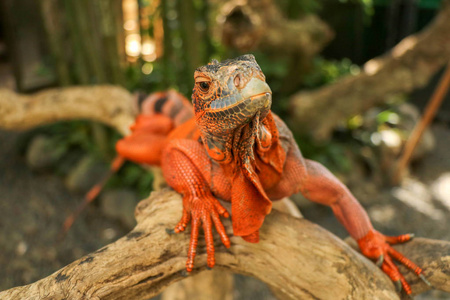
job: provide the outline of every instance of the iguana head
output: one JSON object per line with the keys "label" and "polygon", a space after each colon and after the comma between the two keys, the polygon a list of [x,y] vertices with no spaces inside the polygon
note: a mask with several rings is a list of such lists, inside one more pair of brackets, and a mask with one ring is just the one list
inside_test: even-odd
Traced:
{"label": "iguana head", "polygon": [[253,55],[244,55],[234,59],[226,60],[220,63],[214,60],[209,64],[198,68],[195,72],[195,84],[192,97],[197,125],[201,132],[202,141],[209,156],[221,165],[232,181],[231,191],[233,220],[233,229],[235,234],[242,236],[248,241],[256,242],[259,238],[258,230],[262,223],[265,215],[269,213],[272,205],[256,172],[256,155],[265,163],[274,167],[276,174],[277,166],[283,163],[276,163],[282,160],[278,152],[279,146],[277,129],[269,123],[272,117],[269,113],[272,99],[272,94],[263,74]]}
{"label": "iguana head", "polygon": [[248,54],[221,62],[214,60],[206,66],[199,67],[194,74],[195,82],[192,97],[197,123],[203,133],[215,135],[213,136],[226,135],[232,133],[235,129],[240,128],[251,121],[257,113],[261,119],[269,112],[271,104],[271,90],[265,81],[265,77],[255,59],[253,55]]}

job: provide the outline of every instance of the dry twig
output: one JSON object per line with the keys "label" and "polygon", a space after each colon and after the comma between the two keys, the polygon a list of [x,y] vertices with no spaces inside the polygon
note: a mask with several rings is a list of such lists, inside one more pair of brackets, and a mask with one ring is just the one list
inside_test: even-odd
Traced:
{"label": "dry twig", "polygon": [[419,142],[423,134],[428,126],[432,121],[444,98],[449,88],[450,84],[450,63],[449,63],[443,75],[439,84],[433,94],[432,98],[431,98],[419,123],[417,123],[411,134],[408,139],[404,147],[402,155],[399,160],[394,174],[392,180],[392,184],[398,184],[400,181],[404,170],[408,164],[410,160],[415,148]]}

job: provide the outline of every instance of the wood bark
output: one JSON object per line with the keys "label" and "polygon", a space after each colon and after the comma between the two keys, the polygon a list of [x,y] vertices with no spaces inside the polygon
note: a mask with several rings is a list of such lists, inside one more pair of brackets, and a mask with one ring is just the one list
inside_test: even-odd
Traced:
{"label": "wood bark", "polygon": [[101,122],[113,127],[124,135],[129,134],[129,126],[133,123],[137,110],[133,95],[124,89],[119,87],[106,85],[104,86],[85,86],[50,89],[31,95],[21,95],[6,89],[0,89],[0,128],[12,130],[23,130],[50,123],[67,120],[84,119]]}
{"label": "wood bark", "polygon": [[161,300],[189,300],[193,299],[200,300],[233,300],[234,282],[232,274],[223,270],[214,269],[208,272],[202,272],[186,278],[171,285],[166,289],[164,291],[161,296]]}
{"label": "wood bark", "polygon": [[301,53],[306,57],[311,57],[321,51],[330,40],[334,37],[334,33],[328,25],[315,15],[307,15],[298,20],[290,20],[285,18],[273,0],[233,0],[224,5],[219,16],[222,38],[225,45],[236,48],[243,52],[261,49],[278,53]]}
{"label": "wood bark", "polygon": [[306,133],[319,140],[328,138],[333,129],[351,116],[365,112],[369,108],[389,100],[392,95],[410,92],[415,89],[426,85],[432,76],[444,66],[450,59],[450,1],[443,1],[443,7],[432,23],[420,33],[406,37],[387,54],[369,61],[364,65],[360,74],[352,77],[348,76],[328,86],[312,91],[303,91],[292,96],[290,100],[292,107],[291,128]]}
{"label": "wood bark", "polygon": [[[261,241],[257,244],[248,243],[237,237],[231,237],[232,245],[230,249],[224,248],[216,234],[216,268],[256,277],[266,283],[288,299],[399,299],[392,283],[375,265],[354,251],[345,243],[320,227],[305,220],[275,211],[268,216],[261,230]],[[189,239],[189,233],[171,235],[167,233],[166,228],[173,228],[181,216],[182,206],[181,196],[171,190],[156,192],[138,204],[135,213],[138,224],[131,232],[124,237],[76,261],[47,277],[29,285],[13,288],[0,293],[0,299],[139,299],[148,298],[156,295],[169,285],[188,276],[184,270]],[[450,243],[419,238],[414,241],[395,247],[423,267],[427,277],[436,289],[450,291]],[[200,239],[195,266],[191,276],[206,270],[206,252],[204,240]],[[425,291],[428,287],[409,272],[405,272],[415,294]],[[232,234],[231,223],[227,218],[224,222],[228,235]]]}

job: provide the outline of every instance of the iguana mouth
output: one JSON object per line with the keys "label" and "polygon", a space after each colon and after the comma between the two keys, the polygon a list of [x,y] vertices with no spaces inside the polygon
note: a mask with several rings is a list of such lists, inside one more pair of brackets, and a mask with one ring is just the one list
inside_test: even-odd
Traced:
{"label": "iguana mouth", "polygon": [[221,111],[224,112],[230,110],[230,112],[237,112],[242,110],[253,111],[258,110],[258,108],[265,108],[270,106],[271,102],[271,95],[272,93],[270,88],[265,81],[254,77],[247,83],[245,87],[238,92],[220,98],[211,102],[210,107],[205,110],[211,112],[217,112]]}
{"label": "iguana mouth", "polygon": [[270,101],[271,97],[271,92],[265,92],[263,93],[257,94],[248,98],[237,101],[235,97],[229,96],[216,100],[212,102],[210,108],[205,111],[214,112],[231,110],[237,107],[240,111],[248,105],[252,106],[252,102],[266,102]]}

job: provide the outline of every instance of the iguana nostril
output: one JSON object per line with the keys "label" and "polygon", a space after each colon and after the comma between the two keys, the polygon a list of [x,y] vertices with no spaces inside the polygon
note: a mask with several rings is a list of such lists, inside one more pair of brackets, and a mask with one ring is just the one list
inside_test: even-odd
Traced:
{"label": "iguana nostril", "polygon": [[238,88],[242,88],[243,86],[243,81],[241,79],[241,75],[239,74],[235,76],[234,81],[234,85]]}

